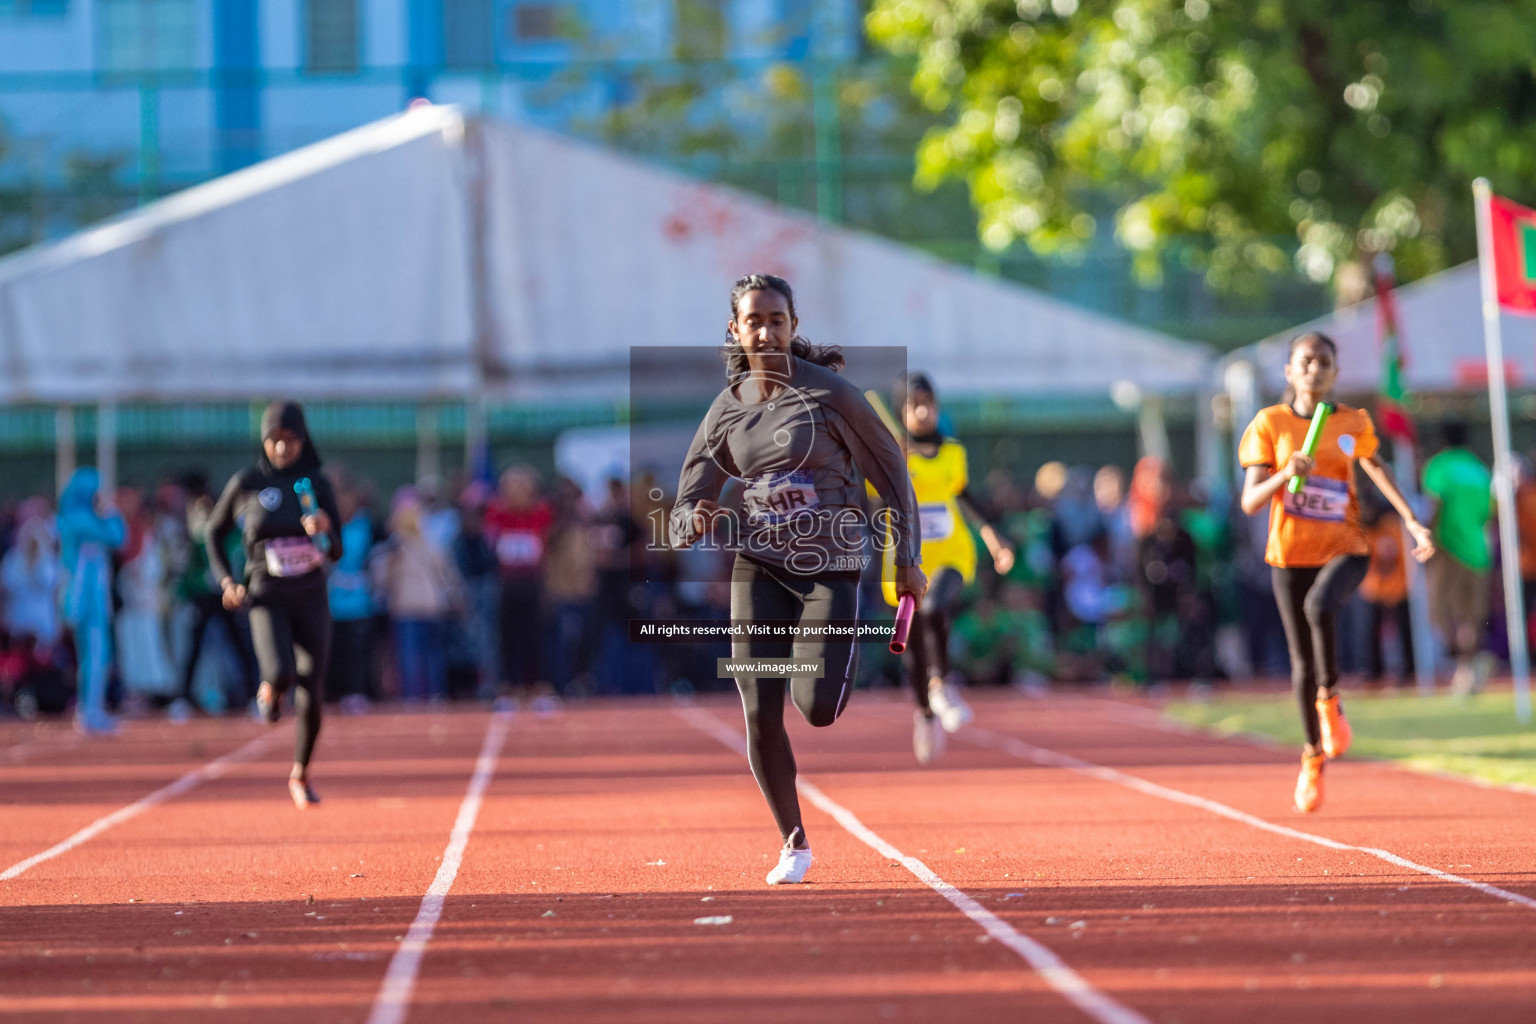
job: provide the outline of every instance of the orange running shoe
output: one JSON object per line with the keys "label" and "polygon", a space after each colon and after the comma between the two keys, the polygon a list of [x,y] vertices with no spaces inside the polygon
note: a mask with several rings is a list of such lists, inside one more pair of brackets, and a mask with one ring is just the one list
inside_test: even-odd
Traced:
{"label": "orange running shoe", "polygon": [[1311,756],[1303,756],[1301,770],[1298,777],[1294,798],[1295,809],[1300,812],[1311,813],[1321,805],[1323,793],[1323,769],[1326,759],[1323,754]]}
{"label": "orange running shoe", "polygon": [[1320,723],[1322,752],[1329,758],[1337,758],[1343,755],[1349,747],[1352,739],[1352,730],[1342,710],[1340,699],[1337,694],[1331,697],[1316,701]]}

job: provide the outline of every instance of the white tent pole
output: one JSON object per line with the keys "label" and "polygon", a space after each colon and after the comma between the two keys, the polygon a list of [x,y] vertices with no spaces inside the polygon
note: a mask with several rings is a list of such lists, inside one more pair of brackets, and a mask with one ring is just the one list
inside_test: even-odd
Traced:
{"label": "white tent pole", "polygon": [[439,445],[438,418],[438,407],[431,403],[424,403],[417,406],[417,439],[416,478],[418,485],[429,479],[441,480],[441,465]]}
{"label": "white tent pole", "polygon": [[467,118],[462,136],[466,166],[466,198],[470,220],[469,236],[471,269],[471,310],[473,333],[470,373],[473,381],[465,398],[465,466],[467,475],[473,477],[478,467],[477,463],[488,442],[487,406],[487,379],[497,340],[491,309],[488,259],[490,240],[486,146],[480,118]]}
{"label": "white tent pole", "polygon": [[97,411],[96,444],[96,460],[100,483],[100,492],[105,500],[110,501],[116,488],[117,470],[117,404],[115,400],[105,399],[98,404]]}
{"label": "white tent pole", "polygon": [[59,405],[55,411],[56,456],[55,461],[56,493],[61,494],[76,469],[78,461],[75,416],[74,408],[69,405]]}
{"label": "white tent pole", "polygon": [[1227,482],[1215,411],[1216,390],[1207,382],[1196,392],[1196,471],[1213,491],[1228,493]]}
{"label": "white tent pole", "polygon": [[1515,511],[1510,433],[1499,305],[1497,299],[1491,235],[1491,188],[1486,178],[1477,178],[1473,184],[1476,216],[1485,339],[1488,367],[1490,406],[1495,454],[1494,478],[1499,517],[1501,557],[1505,595],[1506,621],[1514,686],[1517,719],[1523,724],[1530,723],[1529,664],[1519,560],[1518,534]]}
{"label": "white tent pole", "polygon": [[[1254,364],[1247,356],[1243,358],[1233,358],[1226,363],[1223,373],[1223,386],[1230,402],[1230,415],[1234,436],[1231,450],[1235,454],[1237,440],[1246,426],[1254,417],[1259,410],[1258,378]],[[1230,464],[1234,471],[1229,483],[1240,491],[1242,486],[1244,472],[1234,456]]]}
{"label": "white tent pole", "polygon": [[1146,395],[1141,400],[1138,411],[1138,434],[1142,454],[1158,458],[1166,461],[1170,459],[1171,452],[1163,410],[1162,396]]}
{"label": "white tent pole", "polygon": [[473,395],[465,401],[465,472],[472,477],[477,469],[477,461],[487,440],[487,427],[486,404],[483,395]]}

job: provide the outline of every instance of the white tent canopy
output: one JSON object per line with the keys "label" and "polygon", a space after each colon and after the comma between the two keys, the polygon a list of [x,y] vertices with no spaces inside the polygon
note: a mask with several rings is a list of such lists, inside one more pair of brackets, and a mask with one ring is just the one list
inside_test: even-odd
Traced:
{"label": "white tent canopy", "polygon": [[713,345],[723,336],[729,287],[736,277],[754,271],[778,272],[795,283],[802,331],[820,343],[909,346],[911,364],[929,371],[946,392],[977,394],[1104,393],[1126,380],[1148,393],[1192,392],[1207,378],[1210,350],[1070,306],[1035,291],[968,271],[896,244],[551,134],[488,120],[469,121],[454,107],[424,106],[184,192],[81,234],[0,260],[0,401],[203,400],[285,395],[309,398],[449,398],[481,394],[526,399],[622,399],[627,391],[630,346]]}
{"label": "white tent canopy", "polygon": [[[1420,392],[1487,391],[1487,374],[1478,265],[1475,260],[1396,289],[1400,347],[1405,356],[1404,383],[1407,390]],[[1265,340],[1244,351],[1243,356],[1256,364],[1261,380],[1271,393],[1284,389],[1283,367],[1291,338],[1308,331],[1321,331],[1335,340],[1339,347],[1340,377],[1336,388],[1343,393],[1370,393],[1380,388],[1382,373],[1377,301],[1374,297]],[[1503,342],[1508,381],[1512,387],[1536,386],[1536,325],[1530,318],[1503,315]]]}
{"label": "white tent canopy", "polygon": [[730,189],[705,184],[559,137],[501,124],[486,125],[493,296],[498,337],[517,389],[520,369],[546,387],[564,376],[572,389],[597,387],[618,346],[713,344],[724,338],[730,288],[737,277],[750,272],[776,273],[793,283],[802,333],[823,344],[908,346],[910,364],[930,371],[947,394],[1105,393],[1122,380],[1154,393],[1194,391],[1210,366],[1210,350],[1069,305],[1036,291],[967,270],[876,236],[834,226]]}
{"label": "white tent canopy", "polygon": [[0,262],[0,401],[90,402],[105,399],[214,399],[289,394],[313,396],[461,393],[471,384],[470,237],[463,194],[465,176],[461,118],[449,108],[429,108],[362,128],[194,188],[55,244],[40,246]]}

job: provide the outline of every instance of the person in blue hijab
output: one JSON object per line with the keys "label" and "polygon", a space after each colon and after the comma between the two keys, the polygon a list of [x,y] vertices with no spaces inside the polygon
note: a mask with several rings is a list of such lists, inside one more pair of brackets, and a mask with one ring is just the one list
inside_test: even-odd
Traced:
{"label": "person in blue hijab", "polygon": [[112,657],[112,553],[122,548],[127,537],[126,524],[117,511],[98,499],[101,479],[96,468],[82,467],[74,472],[60,497],[58,523],[64,582],[61,599],[63,618],[74,634],[78,668],[75,726],[84,735],[115,733],[117,724],[106,708],[106,692]]}

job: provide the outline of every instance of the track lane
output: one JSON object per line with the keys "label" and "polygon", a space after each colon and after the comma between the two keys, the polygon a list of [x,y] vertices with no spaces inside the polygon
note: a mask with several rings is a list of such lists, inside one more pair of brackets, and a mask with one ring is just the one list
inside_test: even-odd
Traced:
{"label": "track lane", "polygon": [[[409,1022],[460,1021],[470,1004],[487,1020],[686,1022],[690,1021],[1019,1020],[1078,1022],[1086,1019],[999,943],[982,941],[980,930],[902,868],[871,851],[812,806],[805,810],[819,861],[811,885],[770,889],[761,879],[778,855],[771,822],[741,759],[680,721],[668,705],[629,705],[538,723],[508,753],[487,797],[479,828],[426,959]],[[731,916],[729,925],[695,924],[698,918]]]}
{"label": "track lane", "polygon": [[[427,954],[408,1020],[881,1020],[1087,1020],[945,902],[808,806],[815,884],[785,892],[761,884],[776,853],[767,812],[741,760],[680,722],[666,702],[584,706],[551,721],[517,718]],[[792,726],[802,771],[878,833],[1062,958],[1095,986],[1156,1021],[1201,1021],[1526,1020],[1536,975],[1531,912],[1346,851],[1320,849],[1102,781],[957,742],[936,769],[917,770],[909,752],[910,714],[900,701],[859,693],[848,717],[828,731]],[[0,911],[0,1009],[10,1020],[361,1020],[436,868],[488,720],[483,712],[330,720],[316,780],[327,800],[315,815],[298,815],[283,800],[287,745],[36,870],[58,893]],[[1527,795],[1485,790],[1350,761],[1330,765],[1331,799],[1319,816],[1282,815],[1295,769],[1290,756],[1249,746],[1137,727],[1068,698],[1038,702],[982,694],[978,718],[986,727],[1309,831],[1386,848],[1524,893],[1532,889],[1522,861],[1533,837]],[[722,725],[740,729],[738,708],[729,700],[705,702]],[[8,809],[23,829],[39,808],[24,801]],[[360,871],[342,871],[341,851],[357,853]],[[732,925],[695,925],[695,917],[725,915]]]}
{"label": "track lane", "polygon": [[13,882],[12,901],[31,904],[0,909],[0,1005],[8,1020],[158,1020],[270,1020],[299,1010],[305,1021],[361,1021],[435,871],[489,716],[478,712],[335,718],[328,722],[314,776],[325,802],[317,809],[299,813],[286,795],[290,735],[280,727],[281,740],[267,755],[199,788],[199,798],[169,802]]}
{"label": "track lane", "polygon": [[183,798],[198,786],[227,770],[225,762],[258,754],[267,741],[264,733],[251,722],[201,722],[188,729],[168,728],[166,723],[130,723],[119,736],[97,739],[84,746],[56,732],[33,746],[19,748],[29,756],[0,761],[0,799],[10,812],[8,827],[0,833],[0,895],[11,895],[7,887],[13,878],[32,869],[35,858],[55,856],[60,844],[85,841],[165,799]]}

